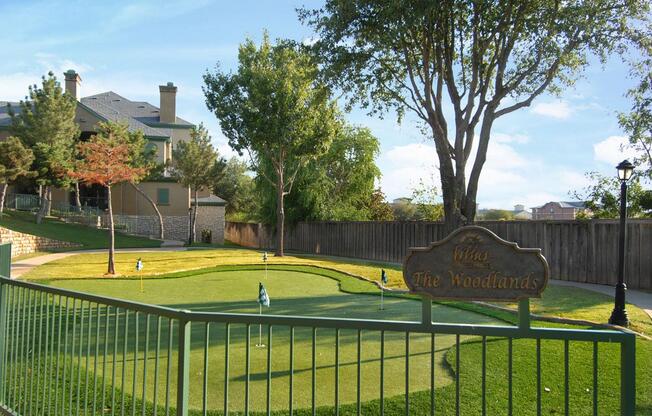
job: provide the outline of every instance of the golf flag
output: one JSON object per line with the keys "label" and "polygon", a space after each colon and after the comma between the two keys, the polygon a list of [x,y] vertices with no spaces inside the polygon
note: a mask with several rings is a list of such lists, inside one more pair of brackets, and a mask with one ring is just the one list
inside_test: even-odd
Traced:
{"label": "golf flag", "polygon": [[259,290],[258,303],[262,306],[270,307],[270,300],[265,288],[263,284],[259,282]]}
{"label": "golf flag", "polygon": [[142,258],[138,258],[137,262],[136,263],[136,271],[140,272],[143,268],[143,263],[141,259]]}
{"label": "golf flag", "polygon": [[268,256],[267,252],[264,252],[263,255],[263,261],[266,262],[267,262],[268,258]]}
{"label": "golf flag", "polygon": [[388,282],[388,280],[386,272],[383,268],[381,274],[382,283],[386,285]]}

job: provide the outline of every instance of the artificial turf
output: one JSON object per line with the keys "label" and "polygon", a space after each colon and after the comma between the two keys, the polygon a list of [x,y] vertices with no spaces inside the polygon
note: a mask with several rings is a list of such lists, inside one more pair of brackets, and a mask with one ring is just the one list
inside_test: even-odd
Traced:
{"label": "artificial turf", "polygon": [[[145,280],[145,291],[141,293],[138,279],[77,279],[48,281],[52,285],[144,302],[196,310],[231,312],[257,312],[256,296],[258,281],[265,282],[273,304],[267,313],[324,316],[419,320],[420,304],[408,299],[386,298],[387,310],[379,313],[378,304],[377,289],[372,284],[331,270],[282,265],[272,266],[267,280],[260,265],[251,265],[247,267],[223,266],[201,271],[170,273]],[[428,414],[430,409],[429,374],[430,337],[413,334],[410,339],[410,396],[411,414]],[[515,414],[535,414],[534,340],[515,340],[513,361]],[[480,414],[480,377],[481,349],[477,339],[463,339],[460,348],[460,391],[462,414]],[[405,334],[388,334],[386,352],[390,358],[386,363],[385,402],[386,414],[404,414]],[[569,399],[571,414],[591,414],[591,343],[571,343],[571,392]],[[489,339],[487,356],[488,382],[487,406],[489,414],[507,414],[507,340]],[[450,336],[438,335],[436,339],[436,408],[439,413],[448,414],[455,411],[455,354],[454,341]],[[331,414],[334,397],[334,332],[319,329],[316,339],[317,414]],[[561,341],[544,341],[542,345],[543,385],[551,390],[542,392],[542,407],[545,414],[563,413]],[[362,331],[361,393],[363,414],[378,413],[379,333]],[[208,407],[217,415],[223,404],[224,378],[224,326],[212,325],[209,332],[208,389]],[[273,332],[273,359],[272,364],[273,408],[283,415],[288,396],[289,328],[274,327]],[[296,329],[295,334],[295,408],[302,408],[298,414],[309,414],[311,370],[311,330]],[[618,357],[618,346],[603,344],[600,348],[599,380],[600,414],[618,414]],[[342,331],[340,383],[340,401],[344,403],[341,414],[355,414],[356,348],[356,331]],[[230,329],[230,410],[242,411],[245,333],[245,327],[232,325]],[[652,377],[649,364],[652,360],[652,342],[639,339],[637,361],[638,414],[649,414],[652,402],[648,392],[652,390]],[[258,328],[251,327],[251,406],[258,411],[264,405],[266,382],[266,348],[255,348]],[[203,345],[205,326],[196,324],[193,328],[193,351],[191,355],[191,405],[200,409],[203,378]],[[445,322],[500,323],[485,316],[435,304],[433,315],[435,320]],[[127,347],[126,384],[117,387],[130,394],[134,361],[142,370],[142,346],[133,361],[133,348]],[[150,401],[153,393],[152,373],[146,396]],[[120,358],[116,367],[120,375],[122,367]],[[141,332],[146,322],[140,317]],[[172,374],[177,370],[173,359]],[[153,371],[151,354],[149,372]]]}

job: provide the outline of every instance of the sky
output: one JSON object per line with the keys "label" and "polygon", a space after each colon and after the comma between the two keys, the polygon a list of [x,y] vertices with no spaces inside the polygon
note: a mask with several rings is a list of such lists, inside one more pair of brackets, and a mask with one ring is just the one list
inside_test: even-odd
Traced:
{"label": "sky", "polygon": [[[256,1],[168,0],[100,1],[51,1],[1,0],[0,10],[3,32],[3,57],[0,61],[0,101],[19,100],[26,95],[28,85],[38,82],[43,74],[52,70],[59,79],[67,69],[77,69],[82,79],[80,94],[86,96],[111,90],[131,100],[159,103],[158,85],[171,81],[177,85],[177,115],[196,124],[203,122],[208,128],[219,151],[228,158],[233,155],[215,117],[206,107],[202,91],[202,75],[217,65],[226,70],[237,68],[237,46],[248,37],[259,42],[265,29],[272,38],[288,38],[300,41],[313,38],[313,32],[297,20],[296,7],[320,7],[321,1],[261,0]],[[597,61],[588,67],[574,86],[565,90],[561,96],[542,95],[531,106],[501,118],[494,125],[487,161],[481,178],[478,199],[480,207],[510,209],[517,203],[533,208],[549,201],[571,200],[570,192],[588,186],[584,174],[591,170],[614,176],[616,163],[632,155],[620,147],[627,141],[617,122],[617,112],[628,110],[630,104],[623,94],[636,82],[628,77],[627,65],[617,56],[603,65]],[[381,150],[377,163],[383,173],[379,183],[388,200],[408,196],[420,182],[437,184],[436,152],[432,140],[423,135],[414,117],[408,117],[399,124],[391,114],[381,119],[354,108],[346,117],[352,124],[368,127],[380,141]]]}

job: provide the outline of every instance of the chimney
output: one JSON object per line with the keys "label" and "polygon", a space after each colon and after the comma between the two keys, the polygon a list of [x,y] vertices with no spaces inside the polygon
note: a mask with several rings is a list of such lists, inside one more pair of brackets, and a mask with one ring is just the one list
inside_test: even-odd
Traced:
{"label": "chimney", "polygon": [[65,92],[72,96],[79,101],[78,88],[81,82],[81,79],[78,73],[74,69],[70,69],[64,73],[65,81]]}
{"label": "chimney", "polygon": [[167,85],[163,85],[159,86],[160,94],[160,123],[176,123],[176,96],[177,88],[172,82],[168,82]]}

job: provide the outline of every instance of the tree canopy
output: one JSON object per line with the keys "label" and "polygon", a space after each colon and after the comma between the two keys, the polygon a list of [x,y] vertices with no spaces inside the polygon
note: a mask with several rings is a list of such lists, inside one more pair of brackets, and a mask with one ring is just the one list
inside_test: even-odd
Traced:
{"label": "tree canopy", "polygon": [[241,154],[246,153],[256,174],[269,183],[276,191],[277,239],[276,254],[282,256],[285,218],[284,197],[291,192],[298,174],[305,165],[326,151],[339,125],[335,103],[330,99],[330,90],[317,81],[317,66],[312,56],[306,53],[302,47],[291,42],[280,40],[272,45],[266,33],[259,47],[250,39],[240,45],[238,57],[239,64],[236,73],[225,73],[218,66],[214,73],[207,72],[204,76],[204,92],[208,108],[214,112],[231,147]]}
{"label": "tree canopy", "polygon": [[435,143],[446,221],[450,228],[475,220],[478,187],[495,120],[531,104],[536,97],[547,91],[554,92],[573,83],[593,54],[603,59],[620,45],[634,19],[646,19],[649,3],[643,0],[574,0],[565,2],[532,0],[490,2],[381,0],[328,0],[321,9],[300,9],[300,18],[317,32],[314,53],[322,62],[325,79],[348,94],[350,105],[359,105],[373,113],[395,111],[400,119],[408,111],[424,124]]}
{"label": "tree canopy", "polygon": [[[381,173],[374,160],[379,153],[379,142],[368,129],[344,125],[334,137],[326,152],[310,162],[298,173],[293,192],[285,198],[285,207],[287,222],[293,224],[300,221],[321,220],[353,220],[360,221],[369,220],[372,216],[368,203],[374,191],[374,185]],[[263,199],[261,210],[262,221],[275,224],[275,192],[268,182],[260,178],[257,182],[257,188]]]}
{"label": "tree canopy", "polygon": [[34,152],[34,160],[32,168],[37,174],[36,178],[37,184],[47,186],[46,199],[46,204],[42,204],[37,220],[39,223],[48,208],[51,186],[66,187],[70,186],[70,179],[66,174],[72,166],[75,140],[79,135],[79,130],[75,122],[76,102],[75,98],[65,93],[53,73],[49,72],[47,77],[42,76],[42,86],[33,85],[29,87],[29,94],[25,100],[21,100],[18,109],[9,106],[9,111],[12,121],[11,132]]}
{"label": "tree canopy", "polygon": [[0,142],[0,214],[2,214],[4,206],[4,200],[8,184],[13,182],[20,177],[29,177],[34,176],[35,172],[31,171],[30,168],[34,160],[34,155],[31,149],[25,147],[18,138],[11,136]]}

